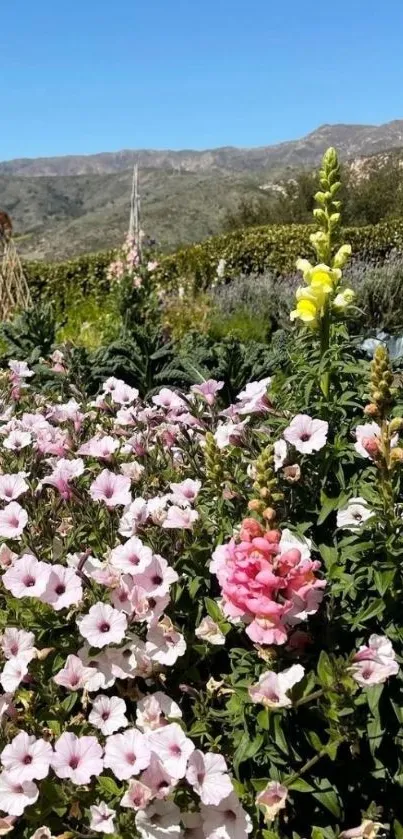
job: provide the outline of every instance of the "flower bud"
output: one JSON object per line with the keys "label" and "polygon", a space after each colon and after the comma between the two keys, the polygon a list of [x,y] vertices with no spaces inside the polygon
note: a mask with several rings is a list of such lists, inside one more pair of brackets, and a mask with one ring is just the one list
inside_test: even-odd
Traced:
{"label": "flower bud", "polygon": [[362,438],[362,444],[364,448],[371,457],[375,459],[379,456],[380,450],[379,440],[375,437]]}
{"label": "flower bud", "polygon": [[377,416],[378,412],[378,408],[376,404],[374,403],[368,403],[364,408],[364,414],[368,416],[373,416],[371,417]]}
{"label": "flower bud", "polygon": [[389,429],[392,435],[393,434],[398,433],[403,430],[403,418],[397,417],[396,417],[391,420],[389,425]]}
{"label": "flower bud", "polygon": [[273,508],[269,507],[268,507],[264,509],[262,514],[266,521],[270,522],[268,523],[272,523],[275,521],[276,517],[276,512]]}
{"label": "flower bud", "polygon": [[399,447],[396,447],[391,451],[390,458],[391,465],[396,465],[399,463],[403,463],[403,448]]}

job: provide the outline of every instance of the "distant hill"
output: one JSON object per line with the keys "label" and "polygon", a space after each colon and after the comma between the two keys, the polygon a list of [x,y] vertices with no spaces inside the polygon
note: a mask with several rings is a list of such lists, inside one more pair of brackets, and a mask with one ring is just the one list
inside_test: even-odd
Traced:
{"label": "distant hill", "polygon": [[403,146],[403,120],[398,120],[379,126],[357,125],[324,125],[301,139],[270,146],[246,149],[227,147],[203,151],[177,151],[129,150],[80,156],[12,160],[0,163],[0,207],[12,215],[21,253],[32,258],[63,258],[86,251],[116,245],[120,242],[127,228],[132,164],[137,160],[140,165],[143,228],[166,249],[182,243],[201,239],[218,231],[226,211],[236,205],[241,198],[252,197],[263,183],[273,181],[297,169],[316,167],[326,147],[334,144],[343,160],[360,158]]}

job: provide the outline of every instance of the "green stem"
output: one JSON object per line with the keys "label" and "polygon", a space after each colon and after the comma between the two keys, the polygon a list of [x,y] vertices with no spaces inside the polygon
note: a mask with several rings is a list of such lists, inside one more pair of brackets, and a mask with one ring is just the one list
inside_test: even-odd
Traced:
{"label": "green stem", "polygon": [[[321,320],[320,347],[320,355],[321,361],[329,348],[330,342],[330,314],[329,303],[326,302],[323,316]],[[321,375],[320,386],[322,391],[327,401],[329,399],[330,383],[330,371],[326,371]]]}
{"label": "green stem", "polygon": [[305,697],[303,697],[295,702],[294,704],[294,708],[296,708],[302,705],[315,700],[322,697],[325,693],[325,689],[321,688]]}

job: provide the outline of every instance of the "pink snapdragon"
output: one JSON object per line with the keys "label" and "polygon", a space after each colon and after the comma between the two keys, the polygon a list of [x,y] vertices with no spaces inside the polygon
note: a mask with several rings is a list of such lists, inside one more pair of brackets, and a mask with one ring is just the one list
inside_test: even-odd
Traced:
{"label": "pink snapdragon", "polygon": [[246,632],[256,644],[283,644],[287,641],[288,628],[316,611],[323,595],[324,582],[316,577],[316,572],[320,567],[320,563],[302,556],[302,547],[284,550],[276,531],[269,531],[262,536],[257,536],[245,542],[232,540],[227,544],[218,547],[214,553],[210,569],[212,573],[216,574],[222,590],[224,613],[230,618],[241,618],[248,626]]}
{"label": "pink snapdragon", "polygon": [[317,419],[312,419],[309,415],[303,414],[298,414],[293,419],[288,427],[284,430],[283,435],[286,441],[292,445],[298,451],[303,454],[310,454],[321,449],[326,445],[328,430],[328,422]]}
{"label": "pink snapdragon", "polygon": [[0,510],[0,536],[6,538],[19,540],[28,522],[28,513],[22,508],[18,502],[12,501],[2,510]]}
{"label": "pink snapdragon", "polygon": [[86,736],[78,737],[74,734],[70,732],[64,732],[55,743],[55,748],[52,760],[52,767],[57,777],[70,779],[73,784],[83,785],[90,783],[92,777],[96,777],[100,775],[103,769],[102,748],[95,737],[91,736]]}
{"label": "pink snapdragon", "polygon": [[130,480],[128,477],[113,473],[105,468],[92,483],[90,487],[89,492],[93,500],[99,502],[103,502],[109,509],[121,505],[125,506],[131,503]]}

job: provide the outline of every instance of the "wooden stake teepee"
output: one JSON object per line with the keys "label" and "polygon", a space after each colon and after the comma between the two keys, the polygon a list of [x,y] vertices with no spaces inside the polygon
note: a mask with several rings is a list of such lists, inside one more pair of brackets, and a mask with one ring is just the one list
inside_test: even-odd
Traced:
{"label": "wooden stake teepee", "polygon": [[12,228],[10,220],[7,214],[0,211],[0,320],[6,320],[12,317],[16,309],[25,308],[29,308],[32,304],[32,300],[21,262],[12,237]]}

